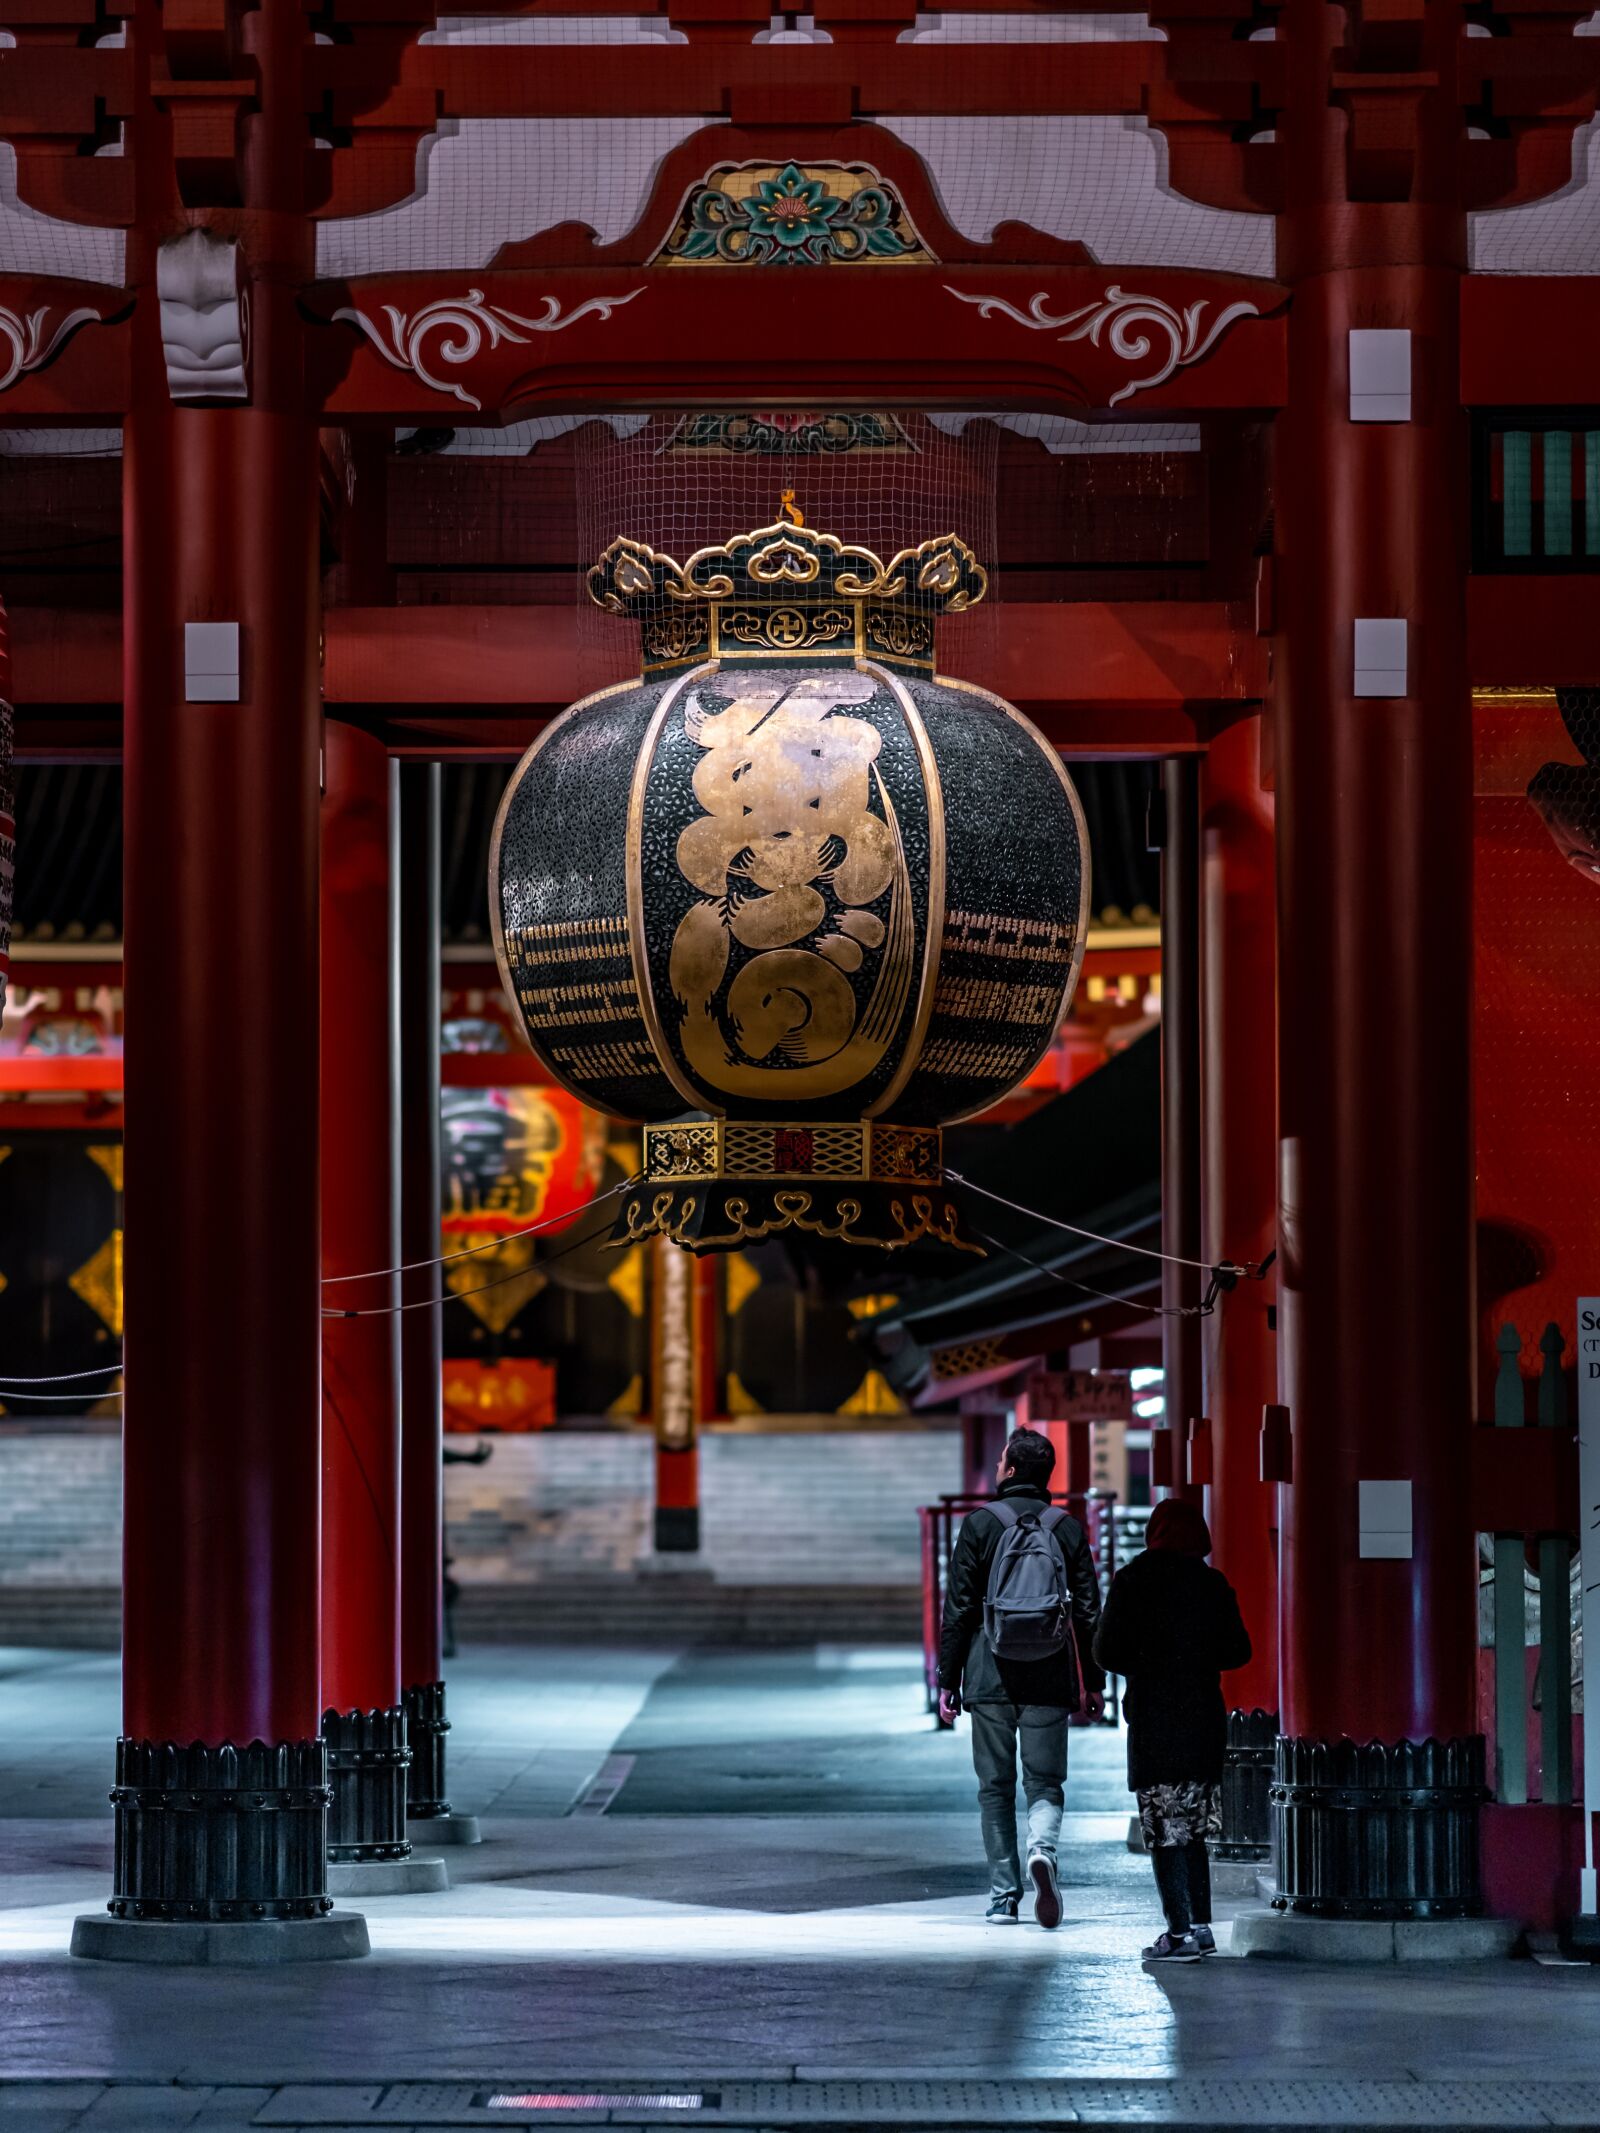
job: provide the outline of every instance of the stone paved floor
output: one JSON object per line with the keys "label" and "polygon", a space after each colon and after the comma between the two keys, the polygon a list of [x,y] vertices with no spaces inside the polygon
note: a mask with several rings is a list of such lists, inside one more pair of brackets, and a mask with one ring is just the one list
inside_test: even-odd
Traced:
{"label": "stone paved floor", "polygon": [[[1075,1732],[1063,1861],[1067,1919],[1060,1932],[985,1929],[967,1740],[929,1729],[913,1653],[860,1650],[722,1656],[502,1650],[468,1653],[452,1672],[455,1804],[485,1815],[485,1845],[447,1855],[455,1885],[443,1896],[365,1900],[374,1952],[368,1962],[261,1972],[177,1972],[72,1961],[64,1950],[73,1915],[102,1905],[109,1885],[108,1745],[116,1723],[113,1661],[0,1652],[0,2081],[3,2133],[125,2125],[512,2123],[472,2104],[493,2087],[707,2085],[750,2127],[794,2117],[858,2124],[917,2123],[1118,2122],[1132,2115],[1210,2124],[1600,2124],[1600,1977],[1523,1962],[1443,1971],[1311,1969],[1225,1960],[1150,1978],[1136,1960],[1157,1919],[1146,1861],[1128,1853],[1118,1739]],[[570,1811],[609,1758],[623,1786],[606,1815]],[[1051,2082],[1046,2092],[962,2087],[973,2083]],[[882,2085],[933,2081],[938,2093]],[[702,2123],[736,2122],[706,2105]]]}

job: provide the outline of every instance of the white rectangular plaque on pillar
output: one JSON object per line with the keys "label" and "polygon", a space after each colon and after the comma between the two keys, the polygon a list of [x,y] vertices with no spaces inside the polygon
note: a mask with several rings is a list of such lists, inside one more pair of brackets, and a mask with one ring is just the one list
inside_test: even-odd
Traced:
{"label": "white rectangular plaque on pillar", "polygon": [[1400,698],[1408,694],[1408,652],[1407,625],[1404,619],[1385,617],[1354,618],[1353,633],[1354,696],[1361,697]]}
{"label": "white rectangular plaque on pillar", "polygon": [[185,624],[185,699],[190,702],[238,702],[240,698],[240,625],[236,622],[193,622]]}
{"label": "white rectangular plaque on pillar", "polygon": [[1413,1556],[1412,1485],[1410,1479],[1359,1480],[1359,1555],[1364,1559],[1409,1559]]}
{"label": "white rectangular plaque on pillar", "polygon": [[1404,329],[1351,328],[1348,334],[1349,362],[1349,415],[1352,422],[1408,422],[1412,413],[1411,333]]}
{"label": "white rectangular plaque on pillar", "polygon": [[1577,1358],[1580,1467],[1580,1535],[1583,1651],[1586,1659],[1583,1725],[1584,1769],[1584,1860],[1581,1878],[1581,1911],[1591,1920],[1599,1910],[1594,1818],[1600,1810],[1600,1693],[1596,1693],[1600,1668],[1592,1668],[1591,1655],[1600,1653],[1600,1543],[1600,1296],[1577,1300]]}

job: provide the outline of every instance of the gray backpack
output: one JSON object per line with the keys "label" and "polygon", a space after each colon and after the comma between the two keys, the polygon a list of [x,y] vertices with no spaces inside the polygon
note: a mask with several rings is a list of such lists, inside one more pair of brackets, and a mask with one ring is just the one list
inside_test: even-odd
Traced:
{"label": "gray backpack", "polygon": [[993,1653],[999,1659],[1036,1660],[1054,1655],[1068,1643],[1071,1623],[1071,1595],[1064,1557],[1052,1536],[1068,1514],[1056,1507],[1023,1510],[1001,1499],[986,1506],[1005,1528],[992,1561],[984,1606],[984,1632]]}

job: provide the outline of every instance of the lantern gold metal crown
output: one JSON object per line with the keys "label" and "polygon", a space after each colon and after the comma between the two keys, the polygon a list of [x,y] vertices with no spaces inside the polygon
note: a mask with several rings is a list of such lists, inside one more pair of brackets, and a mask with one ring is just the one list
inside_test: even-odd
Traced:
{"label": "lantern gold metal crown", "polygon": [[619,537],[588,575],[593,600],[641,623],[645,676],[572,705],[537,738],[510,780],[494,830],[490,887],[499,967],[534,1049],[555,1080],[600,1109],[646,1123],[644,1173],[620,1203],[618,1241],[662,1233],[695,1251],[728,1250],[790,1228],[853,1246],[902,1246],[929,1240],[976,1252],[942,1172],[940,1126],[989,1108],[1026,1078],[1049,1044],[1077,982],[1089,905],[1088,855],[1079,803],[1057,753],[1016,709],[991,693],[933,675],[934,621],[982,599],[987,577],[965,542],[950,534],[882,560],[869,551],[785,520],[676,561]]}

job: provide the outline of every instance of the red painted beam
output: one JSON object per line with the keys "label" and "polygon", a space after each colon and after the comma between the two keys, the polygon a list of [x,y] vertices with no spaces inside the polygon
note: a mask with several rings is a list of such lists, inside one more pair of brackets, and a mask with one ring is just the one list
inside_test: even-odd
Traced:
{"label": "red painted beam", "polygon": [[[336,119],[359,129],[414,123],[420,91],[450,117],[706,116],[748,122],[805,112],[811,123],[845,123],[862,111],[877,117],[936,115],[995,116],[1141,112],[1149,88],[1167,81],[1171,49],[1161,42],[960,45],[756,45],[748,41],[707,39],[681,46],[611,46],[598,66],[592,46],[412,46],[401,58],[390,95],[380,97],[372,53],[359,44],[319,46],[310,58],[311,94],[327,93]],[[1223,42],[1206,58],[1215,79],[1206,85],[1225,116],[1249,117],[1252,87],[1274,76],[1278,61],[1270,45]],[[1186,52],[1183,75],[1191,78],[1196,63]]]}
{"label": "red painted beam", "polygon": [[0,1059],[0,1091],[9,1094],[38,1091],[76,1093],[121,1091],[125,1075],[121,1056],[53,1056],[19,1055]]}
{"label": "red painted beam", "polygon": [[1595,642],[1595,578],[1581,574],[1551,576],[1511,574],[1478,576],[1471,580],[1467,609],[1469,671],[1474,687],[1577,686],[1593,685],[1600,659]]}
{"label": "red painted beam", "polygon": [[1461,384],[1463,402],[1475,407],[1590,406],[1595,400],[1594,348],[1600,339],[1600,276],[1497,276],[1472,274],[1462,281]]}
{"label": "red painted beam", "polygon": [[[1266,647],[1245,618],[1221,602],[1007,603],[991,626],[975,615],[971,657],[953,630],[941,646],[944,666],[1017,702],[1063,748],[1083,754],[1163,753],[1204,745],[1207,707],[1260,700],[1268,691]],[[325,695],[330,704],[373,707],[396,753],[419,756],[503,756],[520,752],[540,723],[580,694],[588,679],[578,652],[578,614],[572,606],[335,607],[326,614]],[[121,616],[23,607],[12,609],[13,657],[19,715],[18,754],[25,760],[85,760],[119,753]],[[1472,683],[1482,689],[1586,685],[1594,680],[1592,579],[1519,575],[1476,578],[1467,608]]]}
{"label": "red painted beam", "polygon": [[[966,658],[953,631],[941,649],[946,667],[1015,701],[1063,748],[1103,755],[1182,752],[1204,745],[1204,725],[1196,720],[1215,702],[1258,698],[1267,683],[1264,644],[1222,603],[1019,603],[1005,608],[994,643],[982,641],[984,656]],[[325,696],[330,703],[417,708],[414,718],[389,713],[390,744],[406,754],[497,754],[521,751],[541,720],[579,694],[588,678],[580,671],[577,612],[567,607],[335,609],[326,617]],[[507,707],[486,722],[479,707]]]}
{"label": "red painted beam", "polygon": [[[455,421],[601,406],[771,404],[783,378],[805,380],[808,405],[1005,406],[1105,412],[1120,420],[1221,410],[1268,413],[1283,405],[1286,337],[1283,288],[1262,278],[1185,269],[978,264],[816,274],[731,273],[696,267],[534,267],[380,275],[308,287],[304,305],[331,330],[315,337],[316,384],[329,418]],[[711,296],[715,298],[717,364],[709,369],[702,357]]]}

